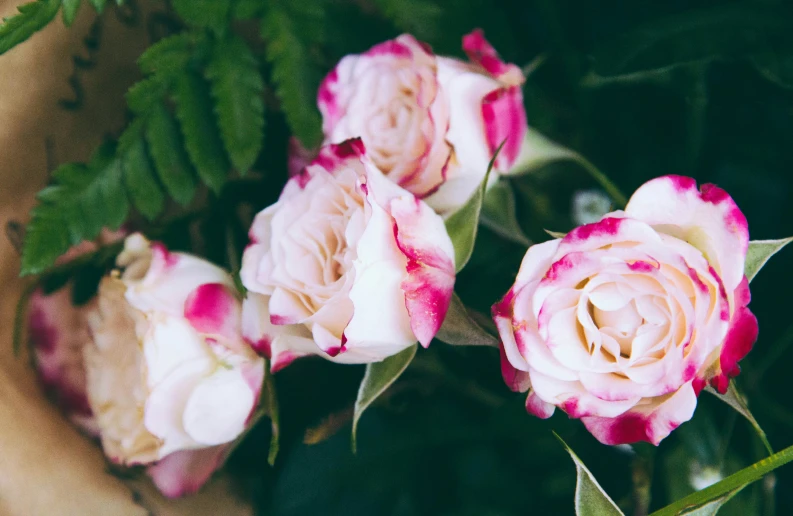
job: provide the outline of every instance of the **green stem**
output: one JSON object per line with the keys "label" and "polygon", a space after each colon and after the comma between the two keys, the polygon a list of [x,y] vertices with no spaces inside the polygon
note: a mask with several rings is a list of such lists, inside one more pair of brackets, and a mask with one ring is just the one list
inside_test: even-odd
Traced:
{"label": "green stem", "polygon": [[702,490],[685,497],[650,515],[651,516],[677,516],[681,511],[698,507],[758,480],[768,473],[793,460],[793,445],[775,454],[735,473],[716,483]]}
{"label": "green stem", "polygon": [[585,157],[577,153],[573,152],[570,157],[571,159],[579,164],[589,172],[589,173],[600,185],[612,199],[615,203],[617,208],[622,209],[627,205],[628,199],[613,182]]}

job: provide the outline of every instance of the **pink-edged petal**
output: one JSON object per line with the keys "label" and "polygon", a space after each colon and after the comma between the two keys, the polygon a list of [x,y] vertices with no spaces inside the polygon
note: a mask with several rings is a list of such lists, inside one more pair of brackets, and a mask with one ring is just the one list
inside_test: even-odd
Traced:
{"label": "pink-edged petal", "polygon": [[498,171],[508,171],[515,162],[520,152],[524,137],[528,129],[523,100],[522,91],[519,86],[511,86],[492,91],[483,98],[481,106],[481,113],[484,124],[486,136],[492,157],[503,142],[503,146],[496,159],[494,166]]}
{"label": "pink-edged petal", "polygon": [[184,316],[195,330],[203,333],[220,335],[234,341],[239,335],[239,326],[241,310],[239,301],[234,293],[227,285],[219,283],[208,283],[200,286],[188,295],[184,308]]}
{"label": "pink-edged petal", "polygon": [[347,56],[323,80],[318,88],[317,103],[323,118],[323,133],[329,134],[344,114],[337,98],[338,83],[339,79],[338,68],[345,64],[344,61],[357,60],[357,56]]}
{"label": "pink-edged petal", "polygon": [[176,498],[195,493],[207,482],[216,469],[221,466],[229,449],[229,445],[222,445],[202,449],[179,451],[173,453],[165,457],[157,463],[146,468],[146,472],[163,495],[169,498]]}
{"label": "pink-edged petal", "polygon": [[596,439],[607,445],[627,444],[641,441],[645,441],[657,445],[675,429],[681,424],[691,418],[696,407],[697,398],[692,383],[684,384],[676,393],[661,397],[645,399],[630,410],[619,416],[613,418],[590,416],[581,418],[583,423]]}
{"label": "pink-edged petal", "polygon": [[359,138],[353,138],[337,144],[332,144],[324,145],[320,150],[316,158],[311,162],[310,167],[319,167],[330,173],[345,169],[345,165],[361,167],[361,158],[365,155],[365,147],[363,141]]}
{"label": "pink-edged petal", "polygon": [[430,209],[426,204],[411,196],[404,196],[391,201],[391,214],[394,219],[394,227],[393,232],[397,245],[407,259],[406,269],[407,277],[402,283],[402,289],[405,294],[405,302],[410,318],[411,329],[422,346],[427,347],[439,329],[444,319],[450,303],[455,280],[454,253],[452,244],[441,218]]}
{"label": "pink-edged petal", "polygon": [[723,190],[711,184],[704,184],[698,191],[695,179],[671,175],[654,179],[641,186],[632,196],[625,211],[629,216],[643,221],[656,227],[661,231],[685,240],[702,251],[724,282],[727,292],[736,289],[743,277],[744,263],[749,240],[748,225],[745,217],[731,197]]}
{"label": "pink-edged petal", "polygon": [[719,359],[720,373],[711,379],[711,384],[722,394],[726,393],[729,385],[729,379],[736,376],[741,372],[738,362],[746,356],[753,346],[757,339],[759,330],[757,320],[753,313],[746,307],[738,307],[733,317],[729,330],[725,339]]}
{"label": "pink-edged petal", "polygon": [[476,29],[463,37],[463,49],[466,53],[471,61],[480,66],[488,73],[504,83],[511,85],[521,85],[525,79],[519,67],[513,64],[509,64],[502,61],[496,51],[489,42],[485,39],[484,32],[480,29]]}
{"label": "pink-edged petal", "polygon": [[515,368],[511,363],[506,354],[503,343],[499,346],[501,370],[503,378],[507,386],[514,392],[524,392],[529,389],[531,385],[528,372]]}
{"label": "pink-edged petal", "polygon": [[527,397],[525,405],[527,412],[541,419],[547,419],[551,417],[555,410],[555,406],[542,400],[532,391],[530,391]]}

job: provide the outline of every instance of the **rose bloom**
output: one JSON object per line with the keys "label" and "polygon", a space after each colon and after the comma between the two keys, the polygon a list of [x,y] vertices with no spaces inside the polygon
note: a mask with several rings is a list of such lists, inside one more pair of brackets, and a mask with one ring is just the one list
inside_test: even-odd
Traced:
{"label": "rose bloom", "polygon": [[656,444],[693,415],[700,390],[709,382],[722,393],[728,388],[729,378],[739,373],[738,361],[750,350],[758,334],[757,321],[746,306],[751,298],[743,267],[749,240],[746,219],[729,195],[714,185],[704,184],[699,191],[693,178],[666,176],[649,181],[635,192],[624,212],[607,213],[599,222],[578,227],[563,238],[532,246],[525,255],[514,286],[492,310],[502,341],[502,372],[507,383],[514,391],[529,391],[526,410],[542,418],[550,417],[557,406],[571,417],[580,419],[596,438],[607,445],[645,441]]}
{"label": "rose bloom", "polygon": [[480,29],[463,38],[463,47],[471,62],[435,56],[427,45],[407,35],[379,44],[362,54],[345,56],[323,81],[318,92],[318,105],[323,117],[323,129],[326,142],[335,143],[354,137],[362,137],[370,159],[392,181],[423,199],[439,213],[453,212],[469,198],[484,178],[489,162],[501,143],[506,141],[494,164],[494,172],[507,173],[518,157],[527,128],[521,88],[524,78],[518,66],[503,63],[494,49],[485,39]]}
{"label": "rose bloom", "polygon": [[427,347],[442,323],[451,298],[455,276],[453,247],[441,217],[415,196],[385,178],[367,157],[361,140],[353,140],[323,147],[315,161],[287,183],[278,201],[257,215],[249,232],[250,244],[243,255],[241,277],[249,293],[243,304],[243,334],[259,352],[272,359],[271,368],[276,371],[300,356],[315,354],[342,363],[364,363],[380,361],[413,345],[417,340]]}
{"label": "rose bloom", "polygon": [[72,400],[81,419],[76,422],[100,438],[106,455],[114,462],[125,465],[148,465],[147,472],[164,495],[173,497],[197,491],[223,462],[230,449],[229,443],[242,434],[259,399],[264,373],[264,363],[243,340],[240,331],[241,305],[234,292],[232,277],[220,268],[194,256],[169,252],[160,244],[151,244],[139,234],[128,237],[116,263],[124,270],[102,279],[97,297],[83,308],[72,307],[68,288],[31,304],[30,324],[41,376],[58,380],[49,382],[58,400]]}

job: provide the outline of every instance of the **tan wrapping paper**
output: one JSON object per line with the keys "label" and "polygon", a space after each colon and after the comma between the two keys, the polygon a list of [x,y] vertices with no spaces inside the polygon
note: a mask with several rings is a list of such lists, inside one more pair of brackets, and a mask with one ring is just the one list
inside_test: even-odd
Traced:
{"label": "tan wrapping paper", "polygon": [[[133,28],[119,22],[109,1],[101,33],[95,68],[80,72],[85,104],[77,111],[63,110],[57,100],[75,98],[68,81],[74,70],[73,55],[89,56],[83,40],[89,33],[96,15],[85,1],[73,27],[67,30],[59,19],[25,43],[0,57],[0,223],[4,227],[9,220],[26,221],[36,193],[47,181],[47,140],[56,163],[87,159],[106,133],[118,131],[124,124],[124,92],[137,77],[135,61],[147,44],[144,17]],[[148,481],[124,482],[108,473],[100,448],[74,430],[40,394],[26,354],[16,359],[12,353],[12,333],[15,305],[25,283],[18,278],[19,257],[4,234],[0,234],[0,357],[0,515],[39,515],[252,514],[252,509],[233,492],[227,479],[217,477],[196,496],[177,501],[165,501]],[[12,16],[21,0],[0,0],[0,16]]]}

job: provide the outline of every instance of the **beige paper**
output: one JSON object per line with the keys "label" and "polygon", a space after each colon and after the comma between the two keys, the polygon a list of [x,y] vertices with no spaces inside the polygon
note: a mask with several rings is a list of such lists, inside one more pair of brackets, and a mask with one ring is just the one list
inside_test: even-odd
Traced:
{"label": "beige paper", "polygon": [[[67,30],[59,19],[18,47],[0,57],[0,225],[3,229],[9,220],[26,221],[36,193],[47,181],[46,140],[50,140],[52,153],[57,162],[84,161],[107,133],[117,132],[124,125],[124,92],[137,77],[135,61],[147,44],[144,18],[133,29],[119,22],[109,0],[94,68],[80,73],[84,89],[84,106],[78,111],[64,111],[58,104],[58,99],[75,97],[67,81],[74,70],[72,55],[89,56],[82,40],[89,34],[95,15],[88,2],[84,2],[75,24]],[[76,432],[42,396],[37,387],[26,356],[13,358],[11,341],[15,305],[24,283],[18,278],[19,258],[4,233],[0,233],[0,374],[0,515],[39,515],[252,514],[251,508],[232,492],[228,479],[216,478],[197,495],[178,501],[165,501],[146,480],[127,484],[106,473],[106,464],[99,448]],[[21,0],[0,0],[0,17],[12,16]]]}

